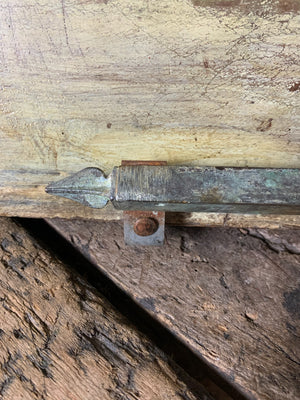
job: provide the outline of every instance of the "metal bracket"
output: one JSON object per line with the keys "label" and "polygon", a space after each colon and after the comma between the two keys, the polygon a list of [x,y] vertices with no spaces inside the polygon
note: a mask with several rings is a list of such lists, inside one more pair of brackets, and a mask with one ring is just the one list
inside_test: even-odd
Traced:
{"label": "metal bracket", "polygon": [[[164,243],[165,219],[165,211],[123,211],[124,225],[124,240],[126,245],[135,246],[162,246]],[[165,161],[126,161],[122,161],[122,166],[148,165],[153,166],[168,165]]]}

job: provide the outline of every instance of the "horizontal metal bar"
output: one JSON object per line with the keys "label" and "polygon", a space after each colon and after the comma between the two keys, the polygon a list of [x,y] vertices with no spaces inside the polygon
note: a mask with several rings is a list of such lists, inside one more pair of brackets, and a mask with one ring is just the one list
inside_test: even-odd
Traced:
{"label": "horizontal metal bar", "polygon": [[300,174],[299,169],[235,168],[197,167],[173,166],[138,166],[123,166],[114,168],[112,175],[112,182],[111,199],[116,209],[125,210],[158,210],[178,212],[220,212],[274,214],[300,214]]}

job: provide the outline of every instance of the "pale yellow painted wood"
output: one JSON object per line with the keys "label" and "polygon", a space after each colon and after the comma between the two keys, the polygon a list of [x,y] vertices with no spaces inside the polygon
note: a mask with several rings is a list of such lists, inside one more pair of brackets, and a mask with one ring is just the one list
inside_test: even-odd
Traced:
{"label": "pale yellow painted wood", "polygon": [[[107,173],[123,159],[166,160],[171,164],[276,167],[300,167],[300,102],[299,98],[300,76],[300,6],[298,1],[277,1],[233,2],[217,1],[162,0],[149,2],[145,0],[39,0],[2,0],[0,7],[0,147],[0,215],[81,217],[113,219],[121,215],[110,209],[91,210],[70,201],[56,198],[43,193],[46,184],[88,166],[98,166]],[[300,217],[294,217],[292,224],[300,227]],[[223,216],[213,216],[215,220],[222,220]]]}

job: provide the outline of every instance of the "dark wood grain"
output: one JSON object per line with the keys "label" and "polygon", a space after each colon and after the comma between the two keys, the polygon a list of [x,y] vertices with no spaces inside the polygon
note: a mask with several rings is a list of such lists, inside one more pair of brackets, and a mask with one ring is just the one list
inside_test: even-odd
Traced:
{"label": "dark wood grain", "polygon": [[96,399],[111,400],[129,399],[164,400],[175,399],[212,400],[212,398],[199,382],[194,381],[125,318],[92,286],[70,265],[63,262],[19,225],[9,219],[1,218],[0,226],[0,400],[92,400]]}
{"label": "dark wood grain", "polygon": [[257,399],[272,400],[296,400],[300,394],[298,377],[300,372],[299,336],[300,332],[299,314],[300,246],[299,231],[276,231],[200,228],[182,228],[168,227],[166,233],[166,245],[162,248],[130,248],[124,246],[122,224],[96,221],[80,221],[52,220],[48,222],[123,290],[129,294],[139,305],[214,367],[218,368],[233,383]]}

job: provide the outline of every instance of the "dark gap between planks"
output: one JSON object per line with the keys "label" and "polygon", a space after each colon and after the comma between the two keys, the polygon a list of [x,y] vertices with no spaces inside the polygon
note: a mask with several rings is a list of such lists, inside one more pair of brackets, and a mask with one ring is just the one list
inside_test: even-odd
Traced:
{"label": "dark gap between planks", "polygon": [[45,221],[41,219],[14,218],[15,221],[20,224],[39,242],[56,254],[61,260],[87,279],[87,281],[106,297],[110,303],[135,325],[137,329],[146,335],[163,351],[193,378],[200,381],[204,376],[210,378],[213,382],[234,399],[239,400],[246,400],[255,399],[250,394],[244,393],[242,389],[221,372],[212,366],[208,364],[201,354],[191,349],[188,345],[184,343],[172,332],[163,326],[121,289],[104,273],[98,269],[98,267],[86,258],[69,242],[61,236]]}

